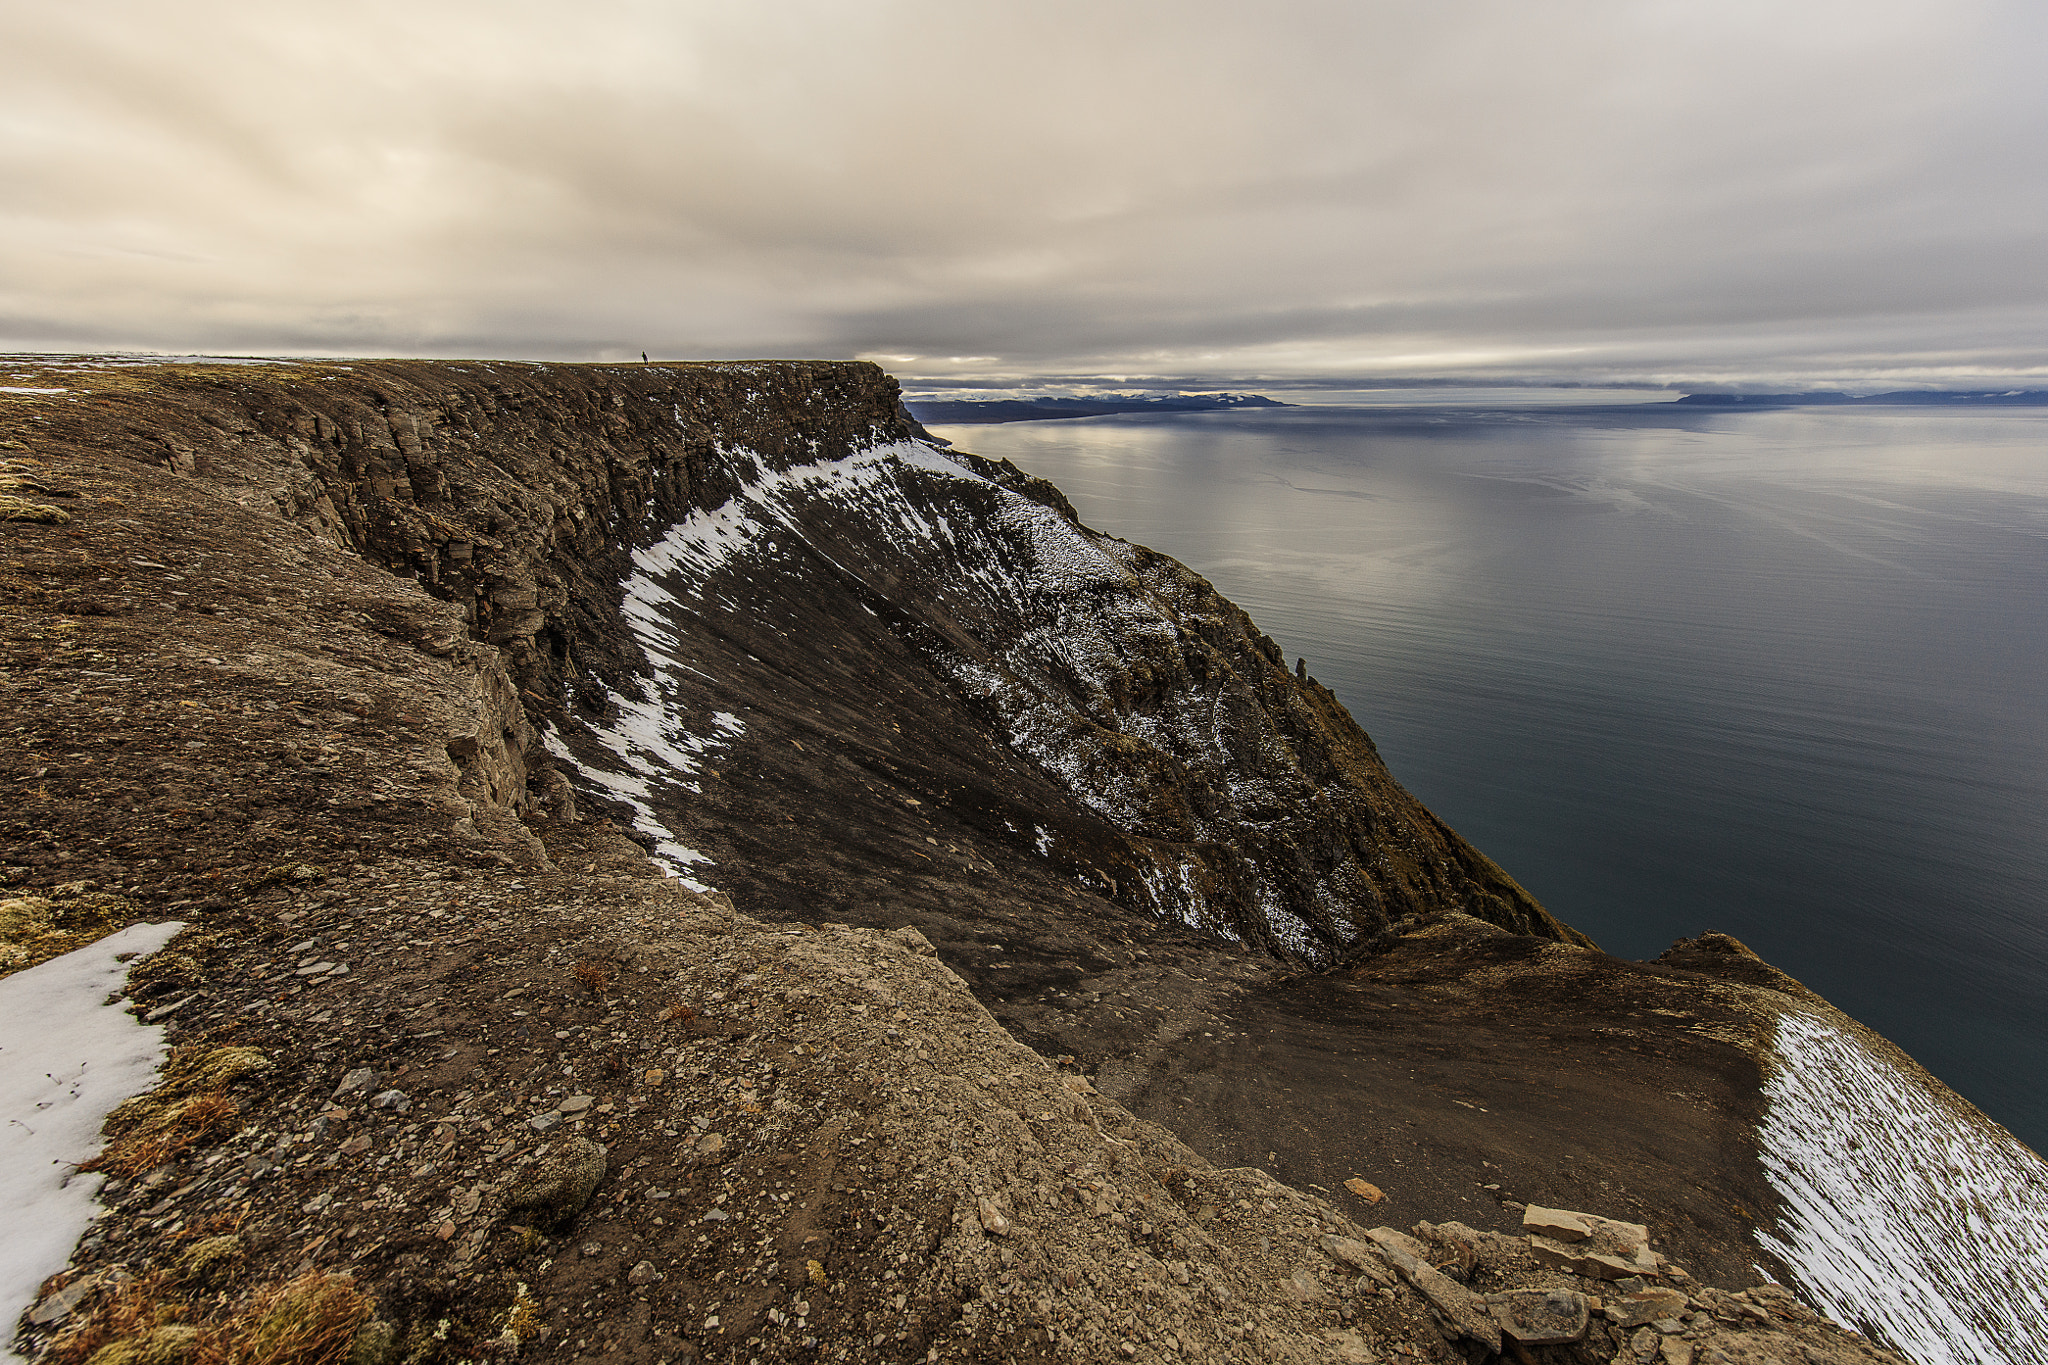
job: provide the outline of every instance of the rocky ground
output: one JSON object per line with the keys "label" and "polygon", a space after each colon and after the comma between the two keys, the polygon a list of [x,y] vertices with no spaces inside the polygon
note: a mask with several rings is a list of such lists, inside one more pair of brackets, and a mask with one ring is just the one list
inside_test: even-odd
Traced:
{"label": "rocky ground", "polygon": [[[134,920],[179,917],[192,927],[135,975],[135,1007],[171,1032],[166,1086],[111,1125],[106,1216],[30,1320],[25,1347],[48,1360],[124,1359],[251,1358],[240,1344],[294,1322],[332,1358],[421,1362],[519,1354],[550,1359],[1247,1359],[1851,1360],[1882,1358],[1727,1261],[1748,1230],[1654,1215],[1685,1206],[1690,1173],[1648,1160],[1621,1184],[1596,1077],[1647,1077],[1620,1101],[1645,1104],[1668,1080],[1611,1051],[1671,1048],[1661,1014],[1712,961],[1672,962],[1605,1016],[1569,1014],[1522,1059],[1487,1056],[1529,1017],[1508,1007],[1529,981],[1585,985],[1599,954],[1430,917],[1338,973],[1306,976],[1140,924],[1097,944],[1050,990],[1002,952],[933,944],[878,895],[851,927],[780,904],[773,923],[658,877],[638,843],[539,764],[522,697],[549,665],[544,637],[502,642],[417,582],[364,559],[241,467],[203,468],[174,422],[157,444],[130,408],[128,447],[82,442],[63,398],[7,396],[0,555],[0,775],[16,798],[0,814],[0,925],[11,970]],[[1314,1028],[1281,1039],[1283,1006],[1309,1022],[1344,1003],[1411,1017],[1410,1037],[1380,1026],[1367,1110],[1251,1109],[1244,1079],[1280,1058],[1279,1082],[1308,1073]],[[1522,1227],[1528,1201],[1650,1223],[1641,1265],[1546,1264]],[[1521,1288],[1587,1296],[1587,1328],[1576,1343],[1523,1345],[1497,1335]],[[1562,1054],[1596,1078],[1548,1108],[1499,1096]],[[982,1004],[1009,999],[1065,1017],[1030,1050]],[[1285,1130],[1291,1152],[1323,1153],[1293,1189],[1258,1169]],[[1686,1036],[1742,1054],[1724,1015],[1688,1006]],[[1709,1141],[1699,1182],[1717,1201],[1746,1166]],[[952,894],[1015,896],[979,867]],[[1488,1171],[1544,1124],[1526,1170]],[[1741,1124],[1699,1094],[1700,1126]],[[1105,1094],[1136,1096],[1175,1136]],[[1488,1001],[1456,981],[1512,986]]]}
{"label": "rocky ground", "polygon": [[[1220,1169],[1007,1036],[916,932],[760,924],[649,873],[635,845],[593,827],[548,840],[557,869],[514,874],[404,858],[311,879],[276,900],[265,932],[191,932],[136,975],[137,1009],[167,1019],[174,1051],[168,1087],[117,1115],[105,1217],[31,1320],[28,1344],[39,1358],[65,1362],[180,1326],[228,1340],[262,1286],[341,1274],[366,1298],[354,1334],[372,1359],[885,1360],[1373,1360],[1876,1361],[1892,1359],[1819,1319],[1772,1285],[1735,1294],[1698,1284],[1634,1238],[1603,1262],[1591,1242],[1485,1233],[1458,1223],[1370,1230],[1255,1168]],[[207,1095],[226,1099],[229,1115],[170,1120]]]}

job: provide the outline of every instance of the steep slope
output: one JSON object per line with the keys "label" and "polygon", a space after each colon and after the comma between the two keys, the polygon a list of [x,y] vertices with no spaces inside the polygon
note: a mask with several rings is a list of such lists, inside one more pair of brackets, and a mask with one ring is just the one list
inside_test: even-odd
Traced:
{"label": "steep slope", "polygon": [[[357,920],[406,946],[443,863],[495,882],[464,944],[529,932],[514,975],[562,971],[558,934],[604,910],[576,888],[623,867],[608,810],[652,858],[768,919],[917,928],[1003,1025],[1047,1057],[1079,1059],[1109,1099],[1168,1125],[1219,1166],[1257,1165],[1330,1193],[1333,1217],[1458,1219],[1506,1232],[1531,1200],[1642,1218],[1698,1273],[1733,1285],[1758,1261],[1757,1230],[1788,1236],[1755,1144],[1780,996],[1729,995],[1717,957],[1646,967],[1598,955],[1400,791],[1343,709],[1186,568],[1077,526],[1056,492],[1019,472],[923,443],[871,366],[779,364],[657,368],[423,364],[156,366],[90,361],[38,370],[38,395],[6,400],[23,490],[55,509],[9,563],[14,780],[33,798],[1,814],[14,886],[43,893],[93,878],[136,907],[218,918],[208,971],[293,985],[272,915]],[[294,997],[262,1011],[279,1046],[339,1026]],[[436,1027],[453,1038],[483,1032],[489,990]],[[308,1045],[308,1076],[364,1043]],[[1361,1171],[1385,1188],[1383,1206],[1344,1188]],[[359,1022],[397,1005],[375,995],[348,1007]]]}
{"label": "steep slope", "polygon": [[[600,713],[581,717],[600,749],[572,727],[557,750],[590,775],[617,768],[615,791],[655,827],[731,866],[719,884],[798,909],[833,906],[832,884],[763,874],[788,859],[760,843],[758,807],[789,785],[749,780],[795,750],[818,784],[813,809],[904,829],[904,799],[969,860],[1034,856],[1105,903],[1225,940],[1312,962],[1331,960],[1403,915],[1454,907],[1518,931],[1581,942],[1395,785],[1366,737],[1326,690],[1287,673],[1278,648],[1205,582],[1167,558],[1080,528],[1062,502],[998,466],[910,441],[785,467],[732,450],[721,461],[741,478],[730,498],[685,517],[635,557],[627,614],[653,667]],[[647,741],[657,715],[719,750],[720,782],[704,784],[700,757]],[[802,830],[812,846],[844,844],[835,817]],[[906,884],[897,894],[942,914],[944,902]],[[857,774],[893,770],[886,792]],[[853,847],[858,861],[874,851],[865,832]]]}
{"label": "steep slope", "polygon": [[[888,379],[871,366],[527,367],[378,363],[194,375],[155,369],[147,397],[114,394],[102,369],[91,429],[62,436],[137,443],[174,469],[231,471],[291,517],[458,606],[471,639],[497,646],[551,745],[633,808],[655,843],[708,847],[733,869],[720,884],[792,910],[848,912],[832,885],[770,848],[774,804],[796,805],[778,759],[807,736],[845,762],[812,764],[806,840],[824,862],[867,861],[877,832],[902,838],[943,809],[978,857],[1041,858],[1111,907],[1311,961],[1328,961],[1405,914],[1454,907],[1517,931],[1582,942],[1397,786],[1360,729],[1325,690],[1287,673],[1278,648],[1203,581],[1168,559],[1082,529],[1056,492],[1009,469],[921,444]],[[727,755],[711,791],[692,780],[709,748]],[[855,773],[897,767],[886,795]],[[532,756],[513,725],[514,766]],[[906,818],[904,796],[932,808]]]}

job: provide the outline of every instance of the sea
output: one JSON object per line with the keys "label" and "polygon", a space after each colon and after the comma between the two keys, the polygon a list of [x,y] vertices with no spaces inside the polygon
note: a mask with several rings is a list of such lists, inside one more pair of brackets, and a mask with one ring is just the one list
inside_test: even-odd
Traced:
{"label": "sea", "polygon": [[2036,1151],[2048,1151],[2048,409],[1796,408],[1730,411],[1584,394],[1494,392],[1452,402],[1428,392],[1328,395],[1301,406],[932,428],[964,450],[1011,461],[1063,488],[1090,526],[1171,554],[1209,579],[1346,703],[1402,783],[1567,921],[1619,956],[1651,959],[1681,936],[1727,932],[1893,1041]]}

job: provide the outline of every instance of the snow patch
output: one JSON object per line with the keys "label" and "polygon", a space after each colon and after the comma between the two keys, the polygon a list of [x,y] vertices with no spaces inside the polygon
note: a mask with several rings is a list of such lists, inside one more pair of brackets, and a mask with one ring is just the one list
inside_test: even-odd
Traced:
{"label": "snow patch", "polygon": [[[110,998],[123,990],[132,961],[162,948],[183,927],[181,922],[136,925],[0,981],[0,1228],[0,1316],[10,1341],[15,1324],[32,1303],[43,1280],[68,1265],[72,1250],[98,1213],[96,1197],[104,1177],[75,1174],[75,1168],[101,1150],[100,1129],[107,1113],[123,1100],[149,1089],[164,1053],[163,1027],[142,1024]],[[0,1360],[17,1361],[19,1357],[0,1346]]]}
{"label": "snow patch", "polygon": [[1758,1132],[1764,1172],[1784,1203],[1780,1237],[1759,1230],[1758,1241],[1790,1267],[1799,1286],[1816,1306],[1839,1320],[1860,1325],[1923,1365],[1970,1365],[1991,1360],[2048,1365],[2048,1341],[2038,1330],[2048,1319],[2048,1283],[2039,1272],[2048,1238],[2048,1163],[1958,1098],[1879,1053],[1852,1031],[1806,1013],[1782,1014],[1774,1038],[1776,1066],[1764,1089],[1768,1106]]}
{"label": "snow patch", "polygon": [[1195,884],[1194,869],[1190,863],[1182,861],[1163,868],[1153,867],[1139,869],[1139,875],[1151,899],[1154,913],[1161,918],[1174,918],[1193,930],[1203,928],[1203,912],[1206,907],[1206,899]]}
{"label": "snow patch", "polygon": [[1271,927],[1275,939],[1286,951],[1312,958],[1317,952],[1317,945],[1307,922],[1286,909],[1269,887],[1262,885],[1257,889],[1256,896],[1263,917]]}

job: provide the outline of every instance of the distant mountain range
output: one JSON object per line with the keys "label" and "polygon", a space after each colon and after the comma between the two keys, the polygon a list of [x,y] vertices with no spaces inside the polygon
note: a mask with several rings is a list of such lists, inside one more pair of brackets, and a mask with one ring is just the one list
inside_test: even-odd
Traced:
{"label": "distant mountain range", "polygon": [[1771,394],[1689,394],[1677,400],[1679,404],[1716,407],[1737,406],[1751,407],[1813,405],[1918,406],[2029,406],[2048,405],[2048,390],[1956,391],[1919,391],[1907,390],[1860,397],[1833,391]]}
{"label": "distant mountain range", "polygon": [[905,407],[921,423],[954,424],[980,424],[1090,417],[1139,412],[1199,412],[1251,407],[1275,407],[1288,405],[1260,395],[1221,393],[1214,394],[967,400],[906,400]]}

